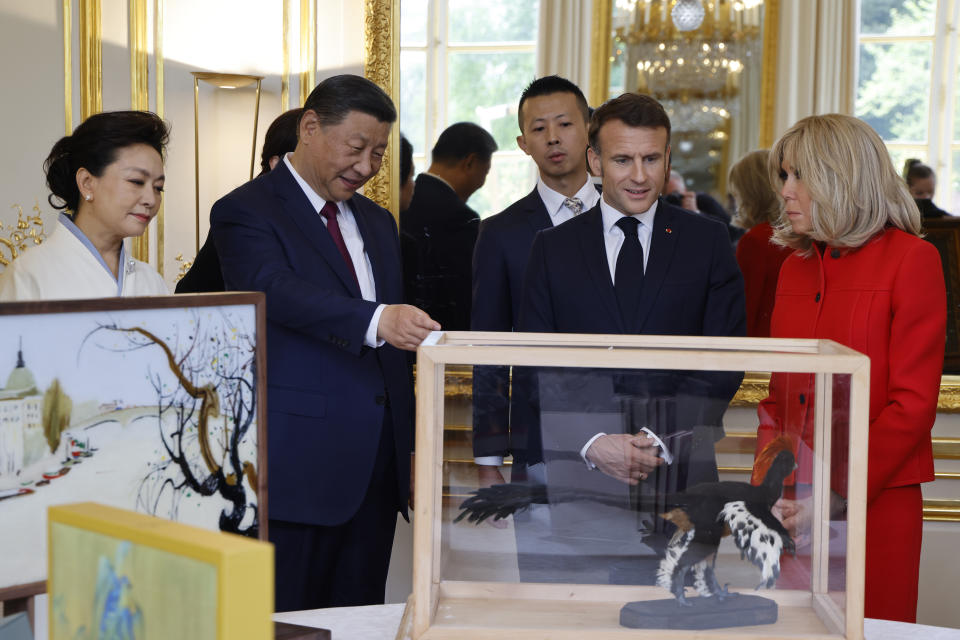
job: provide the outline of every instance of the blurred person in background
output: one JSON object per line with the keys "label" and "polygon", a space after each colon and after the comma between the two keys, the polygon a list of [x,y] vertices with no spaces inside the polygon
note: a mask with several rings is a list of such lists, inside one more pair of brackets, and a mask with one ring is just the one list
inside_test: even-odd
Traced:
{"label": "blurred person in background", "polygon": [[442,132],[431,152],[431,163],[428,169],[417,177],[409,206],[400,216],[404,270],[405,300],[424,310],[447,330],[468,330],[470,326],[471,288],[471,261],[480,223],[479,215],[466,204],[470,196],[482,187],[490,170],[493,153],[498,149],[492,136],[480,126],[469,122],[460,122],[452,125]]}
{"label": "blurred person in background", "polygon": [[731,168],[728,181],[729,189],[736,207],[736,213],[731,223],[747,231],[740,239],[736,248],[736,258],[744,277],[746,298],[747,336],[768,338],[780,267],[792,249],[772,242],[773,229],[772,225],[777,223],[781,212],[781,203],[770,184],[767,166],[769,151],[764,149],[748,153]]}
{"label": "blurred person in background", "polygon": [[906,160],[903,172],[903,178],[921,213],[923,218],[938,218],[950,215],[932,203],[936,188],[936,176],[932,168],[923,163],[918,159],[912,158]]}
{"label": "blurred person in background", "polygon": [[[209,235],[195,258],[191,267],[176,285],[176,293],[220,292],[225,290],[219,259],[213,242]],[[285,154],[294,150],[297,143],[297,128],[302,109],[296,108],[284,112],[273,121],[266,131],[261,157],[261,172],[257,175],[262,175],[272,170]]]}

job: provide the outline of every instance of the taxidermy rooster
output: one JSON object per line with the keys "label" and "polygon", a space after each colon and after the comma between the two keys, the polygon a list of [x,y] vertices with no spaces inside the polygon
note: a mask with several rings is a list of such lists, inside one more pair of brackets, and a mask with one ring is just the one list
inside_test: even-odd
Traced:
{"label": "taxidermy rooster", "polygon": [[[742,556],[761,569],[761,581],[756,587],[771,588],[780,574],[779,561],[782,552],[796,553],[794,542],[787,531],[772,513],[772,508],[781,496],[784,481],[796,468],[792,442],[788,437],[774,439],[757,457],[753,477],[762,481],[757,485],[744,482],[726,481],[700,484],[666,498],[670,509],[660,515],[678,527],[667,545],[657,571],[657,584],[669,590],[681,605],[689,605],[684,593],[684,582],[688,573],[693,570],[695,588],[701,596],[722,599],[732,595],[717,582],[714,571],[717,550],[722,537],[731,535]],[[531,486],[504,484],[478,490],[459,507],[462,511],[456,519],[479,523],[491,516],[496,520],[525,509],[532,503],[548,503],[547,488],[542,485]],[[607,501],[606,496],[571,490],[551,491],[550,499],[554,502],[581,500]]]}

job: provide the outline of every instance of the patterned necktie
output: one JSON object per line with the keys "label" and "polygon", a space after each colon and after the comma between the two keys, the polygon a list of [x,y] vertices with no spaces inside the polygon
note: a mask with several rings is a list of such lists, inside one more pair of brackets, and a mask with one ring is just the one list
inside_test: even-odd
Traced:
{"label": "patterned necktie", "polygon": [[341,233],[337,218],[339,211],[337,205],[331,201],[327,201],[319,213],[326,219],[327,223],[326,227],[334,243],[345,261],[352,276],[359,288],[359,282],[352,260],[348,251]]}
{"label": "patterned necktie", "polygon": [[563,205],[572,211],[575,216],[580,214],[583,210],[583,202],[578,198],[565,198]]}
{"label": "patterned necktie", "polygon": [[639,303],[644,273],[644,258],[643,249],[640,243],[638,233],[640,221],[632,217],[626,216],[619,219],[616,224],[623,232],[625,237],[616,262],[614,287],[622,319],[625,327],[629,331],[633,323]]}

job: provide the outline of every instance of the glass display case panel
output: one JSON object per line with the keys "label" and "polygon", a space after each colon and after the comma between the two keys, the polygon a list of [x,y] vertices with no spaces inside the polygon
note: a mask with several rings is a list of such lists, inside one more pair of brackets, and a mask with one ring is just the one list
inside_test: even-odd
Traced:
{"label": "glass display case panel", "polygon": [[[532,628],[553,637],[636,637],[663,638],[666,630],[695,630],[707,637],[862,638],[863,553],[867,377],[864,357],[830,342],[779,340],[449,333],[421,349],[418,362],[418,412],[414,592],[412,600],[413,638],[492,637]],[[728,406],[747,371],[771,373],[770,395],[758,409]],[[846,526],[851,495],[856,525]],[[752,451],[736,443],[756,442]]]}

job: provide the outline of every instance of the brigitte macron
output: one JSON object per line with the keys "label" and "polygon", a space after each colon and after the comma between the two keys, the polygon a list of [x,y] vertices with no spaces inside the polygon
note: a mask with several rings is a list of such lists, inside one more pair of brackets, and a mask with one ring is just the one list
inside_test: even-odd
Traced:
{"label": "brigitte macron", "polygon": [[[945,346],[946,294],[940,258],[934,246],[920,238],[921,220],[916,204],[894,169],[881,138],[863,121],[842,114],[807,117],[792,127],[775,145],[768,160],[771,180],[784,202],[784,217],[773,235],[775,241],[796,250],[782,265],[771,323],[771,337],[828,338],[868,355],[871,361],[866,552],[866,617],[915,622],[922,529],[921,483],[934,480],[931,435],[934,422]],[[758,451],[775,436],[785,433],[808,446],[800,448],[797,490],[811,480],[804,468],[803,453],[813,441],[813,376],[805,374],[773,374],[769,397],[761,403]],[[846,465],[833,465],[833,508],[842,512],[846,487]],[[785,502],[786,527],[804,521],[803,503]]]}

